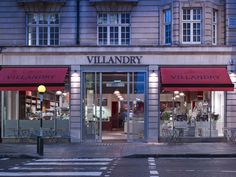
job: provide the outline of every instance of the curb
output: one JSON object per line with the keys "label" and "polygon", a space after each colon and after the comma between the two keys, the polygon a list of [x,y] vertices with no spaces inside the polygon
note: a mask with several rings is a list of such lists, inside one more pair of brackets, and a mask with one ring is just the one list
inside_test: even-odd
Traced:
{"label": "curb", "polygon": [[125,156],[122,157],[124,158],[146,158],[150,157],[161,158],[236,158],[236,153],[232,153],[234,154],[137,154]]}
{"label": "curb", "polygon": [[35,155],[20,154],[0,154],[0,158],[7,158],[22,159],[39,159],[43,157]]}

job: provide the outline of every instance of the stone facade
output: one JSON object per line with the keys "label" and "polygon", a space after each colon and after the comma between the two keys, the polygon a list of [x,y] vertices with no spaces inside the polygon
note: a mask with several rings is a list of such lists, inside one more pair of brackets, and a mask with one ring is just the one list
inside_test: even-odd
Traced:
{"label": "stone facade", "polygon": [[[0,59],[0,67],[11,67],[44,66],[68,66],[70,69],[70,85],[71,99],[70,134],[72,142],[80,142],[82,138],[81,93],[81,79],[80,66],[91,66],[87,59],[87,56],[94,55],[102,56],[103,55],[142,55],[142,63],[139,65],[131,65],[136,67],[143,66],[148,66],[148,80],[147,85],[148,89],[147,112],[147,124],[146,137],[147,141],[158,141],[159,137],[159,122],[160,118],[159,97],[160,92],[159,67],[164,66],[227,66],[230,59],[236,59],[235,46],[236,42],[236,3],[232,0],[200,0],[196,1],[190,0],[170,0],[166,1],[158,0],[139,0],[135,3],[124,4],[115,2],[97,4],[87,0],[69,0],[64,3],[46,3],[36,2],[36,4],[19,3],[17,0],[2,0],[0,3],[0,44],[1,48]],[[118,10],[121,12],[129,11],[131,15],[130,27],[131,25],[130,46],[99,46],[97,38],[97,12],[113,12]],[[60,41],[58,46],[35,46],[27,47],[27,39],[26,18],[27,14],[39,12],[43,7],[47,13],[60,13]],[[182,19],[182,8],[202,8],[202,19],[201,44],[183,44],[182,37],[183,24]],[[235,114],[236,96],[236,92],[226,92],[226,115],[225,124],[230,123],[230,126],[236,127]],[[171,9],[172,13],[172,43],[169,45],[165,45],[164,38],[164,10]],[[217,44],[212,46],[212,14],[214,9],[218,12],[217,31]],[[109,64],[103,66],[109,68]]]}

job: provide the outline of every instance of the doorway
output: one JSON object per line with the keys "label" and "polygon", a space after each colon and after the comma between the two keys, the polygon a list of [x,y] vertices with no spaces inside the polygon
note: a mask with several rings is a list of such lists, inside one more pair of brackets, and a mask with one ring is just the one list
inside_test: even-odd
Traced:
{"label": "doorway", "polygon": [[83,121],[82,135],[84,141],[89,141],[89,140],[98,142],[107,141],[140,141],[144,140],[145,134],[145,110],[146,76],[146,72],[83,72],[83,89],[82,94],[83,98],[82,113]]}

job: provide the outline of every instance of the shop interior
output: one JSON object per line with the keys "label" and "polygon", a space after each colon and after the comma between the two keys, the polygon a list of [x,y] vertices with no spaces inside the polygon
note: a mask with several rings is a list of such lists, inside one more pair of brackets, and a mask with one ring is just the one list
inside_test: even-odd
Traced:
{"label": "shop interior", "polygon": [[41,118],[43,123],[44,135],[46,137],[50,135],[57,136],[69,137],[69,128],[70,106],[70,98],[69,89],[68,74],[65,79],[65,85],[64,90],[52,90],[48,89],[43,95],[42,100],[41,100],[38,92],[30,90],[18,91],[2,91],[2,101],[3,131],[3,137],[16,138],[14,137],[25,138],[29,138],[34,135],[37,135],[39,131]]}
{"label": "shop interior", "polygon": [[160,98],[160,106],[161,122],[160,126],[161,130],[161,137],[165,137],[165,129],[173,130],[173,127],[177,129],[180,137],[189,137],[187,138],[195,137],[219,137],[224,135],[222,131],[224,123],[224,92],[218,91],[211,92],[209,91],[176,91],[172,92],[162,91]]}

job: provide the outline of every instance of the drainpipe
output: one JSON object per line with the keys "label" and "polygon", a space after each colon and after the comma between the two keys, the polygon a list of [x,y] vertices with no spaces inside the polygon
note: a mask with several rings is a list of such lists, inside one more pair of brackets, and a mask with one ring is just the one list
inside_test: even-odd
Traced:
{"label": "drainpipe", "polygon": [[77,0],[77,35],[76,44],[79,45],[80,45],[80,0]]}

